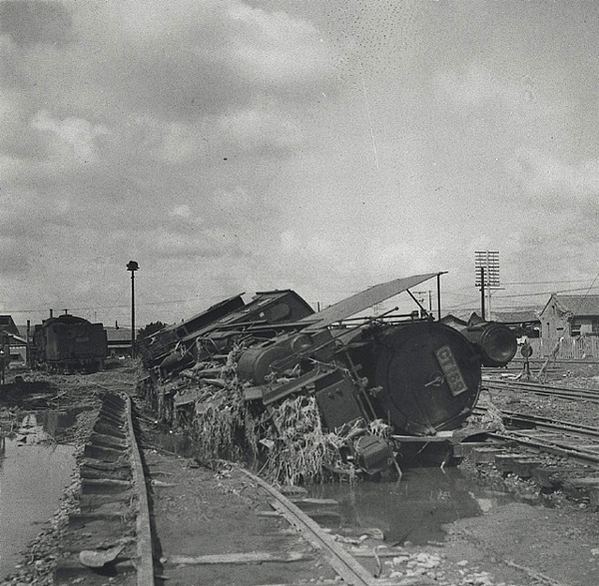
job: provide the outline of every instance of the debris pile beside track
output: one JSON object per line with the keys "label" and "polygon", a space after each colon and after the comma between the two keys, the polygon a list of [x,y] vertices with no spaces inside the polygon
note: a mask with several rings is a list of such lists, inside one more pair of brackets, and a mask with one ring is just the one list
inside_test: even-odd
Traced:
{"label": "debris pile beside track", "polygon": [[[195,445],[197,460],[204,462],[220,459],[243,461],[260,469],[263,477],[283,485],[318,482],[341,477],[352,482],[360,472],[351,453],[351,440],[367,432],[384,436],[391,429],[379,420],[370,424],[358,420],[354,425],[341,427],[334,432],[324,429],[315,397],[303,395],[291,397],[267,410],[257,409],[244,399],[244,391],[250,385],[239,380],[236,373],[236,359],[239,355],[239,349],[230,352],[224,365],[212,362],[201,362],[165,380],[158,380],[147,377],[140,382],[138,392],[154,409],[159,421],[167,426],[169,430],[184,432]],[[286,379],[278,379],[277,383],[284,383]]]}

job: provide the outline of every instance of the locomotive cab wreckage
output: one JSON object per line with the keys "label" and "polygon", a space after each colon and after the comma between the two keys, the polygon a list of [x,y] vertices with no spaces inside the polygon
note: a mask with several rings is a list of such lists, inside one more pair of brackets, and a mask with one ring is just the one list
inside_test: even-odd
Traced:
{"label": "locomotive cab wreckage", "polygon": [[[258,293],[246,306],[237,295],[182,323],[159,331],[142,346],[143,361],[150,374],[145,384],[163,389],[152,397],[162,418],[171,424],[182,423],[207,431],[197,420],[218,408],[230,408],[231,394],[218,396],[218,389],[234,387],[245,412],[243,425],[248,425],[248,413],[261,423],[253,426],[252,436],[266,430],[269,417],[274,424],[276,436],[259,437],[255,445],[268,448],[279,441],[287,451],[293,441],[284,423],[304,412],[315,412],[324,432],[339,437],[340,453],[355,468],[370,475],[398,470],[397,457],[404,447],[419,441],[421,446],[449,437],[470,417],[480,393],[481,364],[500,366],[512,360],[516,347],[515,335],[508,327],[491,322],[475,321],[461,331],[434,319],[418,302],[409,289],[435,277],[439,288],[441,273],[428,273],[379,284],[316,313],[295,292],[287,290]],[[351,317],[406,291],[419,306],[419,311],[399,316],[396,308],[383,315],[371,317]],[[299,471],[291,480],[309,476]]]}

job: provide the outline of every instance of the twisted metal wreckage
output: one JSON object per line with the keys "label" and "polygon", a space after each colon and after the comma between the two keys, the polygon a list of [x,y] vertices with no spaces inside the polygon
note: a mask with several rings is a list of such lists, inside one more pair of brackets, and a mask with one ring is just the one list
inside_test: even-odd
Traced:
{"label": "twisted metal wreckage", "polygon": [[[161,422],[184,430],[194,441],[198,459],[230,458],[252,460],[270,479],[291,484],[319,481],[337,474],[400,474],[398,461],[430,445],[450,446],[469,434],[462,428],[475,406],[480,392],[481,366],[503,366],[512,359],[517,349],[515,334],[505,325],[473,319],[460,331],[443,323],[425,310],[409,289],[431,279],[437,279],[437,299],[440,308],[440,273],[428,273],[379,284],[316,313],[293,290],[260,291],[246,305],[240,293],[183,322],[165,327],[145,340],[140,350],[147,375],[140,384],[142,393],[151,402]],[[376,317],[351,317],[405,291],[419,307],[410,314],[398,314],[396,309]]]}

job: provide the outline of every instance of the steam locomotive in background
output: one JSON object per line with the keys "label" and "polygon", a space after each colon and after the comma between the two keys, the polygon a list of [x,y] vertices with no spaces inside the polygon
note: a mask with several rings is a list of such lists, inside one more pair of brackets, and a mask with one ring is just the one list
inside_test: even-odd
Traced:
{"label": "steam locomotive in background", "polygon": [[[432,436],[438,432],[457,429],[472,412],[480,392],[481,366],[503,366],[512,359],[517,349],[515,333],[505,325],[475,320],[460,330],[435,320],[424,308],[407,315],[389,314],[367,318],[351,317],[406,290],[418,304],[409,289],[441,274],[432,273],[395,280],[375,286],[316,313],[292,290],[260,292],[246,305],[240,295],[226,300],[184,322],[164,328],[144,341],[140,351],[144,365],[157,382],[166,382],[185,369],[192,369],[195,380],[213,379],[229,358],[233,348],[237,351],[236,374],[243,383],[245,401],[260,403],[266,408],[289,397],[305,394],[315,397],[326,429],[334,430],[359,419],[370,422],[380,419],[389,424],[397,435]],[[172,395],[161,398],[163,402],[171,401],[175,407],[193,399],[195,391],[179,387],[173,383]],[[374,438],[370,438],[370,453],[386,451]]]}
{"label": "steam locomotive in background", "polygon": [[66,313],[57,317],[52,317],[35,326],[33,334],[33,343],[30,349],[30,356],[32,365],[56,373],[93,372],[101,369],[108,354],[107,335],[102,323],[92,323],[85,319]]}

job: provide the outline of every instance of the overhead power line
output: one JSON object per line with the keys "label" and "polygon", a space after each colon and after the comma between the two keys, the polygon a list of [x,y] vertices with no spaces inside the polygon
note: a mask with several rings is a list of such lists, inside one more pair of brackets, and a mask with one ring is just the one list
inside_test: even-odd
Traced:
{"label": "overhead power line", "polygon": [[[168,305],[182,303],[186,303],[192,301],[203,301],[216,298],[214,295],[210,297],[197,297],[181,300],[174,300],[158,301],[137,303],[138,306],[147,306]],[[68,311],[106,310],[111,309],[125,309],[129,308],[129,304],[121,304],[117,305],[89,305],[81,307],[68,307]],[[50,307],[49,305],[42,308],[16,309],[1,309],[0,312],[5,313],[27,313],[46,312]]]}
{"label": "overhead power line", "polygon": [[577,280],[562,280],[540,281],[532,281],[510,282],[504,282],[504,285],[543,285],[556,284],[561,283],[559,284],[574,283],[584,283],[588,282],[588,279],[579,279]]}
{"label": "overhead power line", "polygon": [[[587,294],[593,289],[598,289],[594,285],[590,287],[558,290],[529,293],[525,293],[505,295],[494,295],[494,299],[520,299],[526,297],[533,297],[548,296],[552,294],[561,294],[581,292]],[[467,308],[477,303],[477,298],[473,294],[469,301],[464,302],[445,307],[446,310],[451,310],[463,308]],[[449,291],[445,294],[448,295]]]}
{"label": "overhead power line", "polygon": [[580,292],[587,292],[594,287],[583,287],[585,288],[580,288],[560,290],[556,290],[540,292],[532,293],[525,293],[506,295],[497,295],[496,298],[506,299],[507,298],[534,297],[532,296],[544,296],[554,294],[552,293],[558,294]]}

